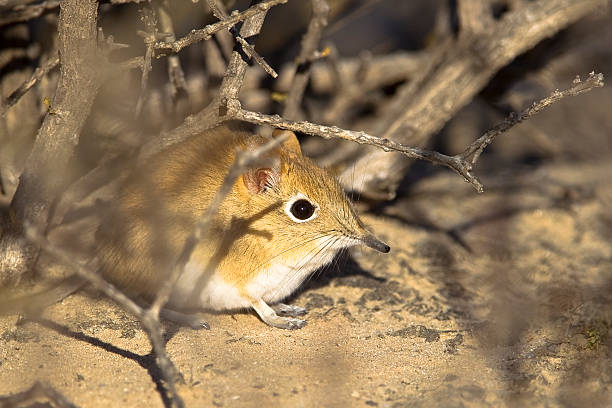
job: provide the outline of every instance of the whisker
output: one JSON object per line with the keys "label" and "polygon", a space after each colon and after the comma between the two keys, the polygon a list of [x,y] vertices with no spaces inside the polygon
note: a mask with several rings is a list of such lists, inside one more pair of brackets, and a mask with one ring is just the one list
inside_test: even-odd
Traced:
{"label": "whisker", "polygon": [[284,254],[299,247],[307,244],[321,238],[328,236],[330,232],[334,232],[334,230],[330,230],[322,233],[286,249],[275,255],[256,265],[249,271],[249,275],[254,271],[260,268],[267,263]]}
{"label": "whisker", "polygon": [[[343,238],[343,236],[339,235],[341,236],[333,236],[331,237],[332,239],[326,243],[324,247],[322,247],[321,251],[314,255],[313,258],[317,256],[328,249],[330,247]],[[315,272],[307,276],[303,283],[304,284],[308,283],[312,278],[315,274],[317,272],[323,270],[320,266]],[[333,263],[333,258],[332,261]]]}
{"label": "whisker", "polygon": [[326,236],[323,245],[319,248],[314,248],[309,251],[300,261],[297,267],[284,277],[282,281],[278,283],[276,290],[273,293],[275,297],[281,289],[287,285],[292,285],[297,279],[301,279],[302,277],[300,272],[319,255],[327,251],[335,241],[334,240],[336,239],[335,234]]}
{"label": "whisker", "polygon": [[333,240],[333,235],[329,235],[325,237],[321,246],[317,248],[313,248],[307,253],[303,257],[296,266],[279,284],[279,291],[283,285],[288,284],[293,284],[295,279],[299,279],[301,275],[300,272],[317,256],[328,248],[328,244]]}

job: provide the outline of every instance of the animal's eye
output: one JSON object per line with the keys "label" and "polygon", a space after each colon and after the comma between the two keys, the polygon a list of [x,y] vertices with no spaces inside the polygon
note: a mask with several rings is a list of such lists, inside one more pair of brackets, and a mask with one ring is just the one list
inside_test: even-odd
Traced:
{"label": "animal's eye", "polygon": [[306,220],[312,217],[315,211],[315,207],[312,203],[305,199],[300,199],[296,201],[291,205],[290,211],[293,216],[299,220]]}

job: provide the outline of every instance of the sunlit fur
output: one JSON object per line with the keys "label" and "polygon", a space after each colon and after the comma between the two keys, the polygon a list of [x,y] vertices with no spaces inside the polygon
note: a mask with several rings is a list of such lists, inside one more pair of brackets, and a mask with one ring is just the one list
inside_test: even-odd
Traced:
{"label": "sunlit fur", "polygon": [[[210,230],[196,248],[171,297],[171,305],[179,308],[227,309],[248,307],[253,300],[262,299],[268,303],[275,303],[290,295],[313,271],[330,262],[339,250],[360,243],[359,239],[367,233],[340,186],[332,175],[301,154],[297,138],[292,134],[282,147],[270,154],[274,160],[273,171],[263,191],[253,194],[241,176],[223,203]],[[235,157],[236,150],[260,145],[268,141],[262,137],[221,127],[179,144],[153,158],[146,167],[126,181],[105,226],[98,231],[100,260],[106,277],[132,294],[151,298],[156,292],[176,260],[185,240],[221,185]],[[300,193],[319,207],[317,217],[307,222],[297,223],[289,218],[284,209],[286,202]]]}

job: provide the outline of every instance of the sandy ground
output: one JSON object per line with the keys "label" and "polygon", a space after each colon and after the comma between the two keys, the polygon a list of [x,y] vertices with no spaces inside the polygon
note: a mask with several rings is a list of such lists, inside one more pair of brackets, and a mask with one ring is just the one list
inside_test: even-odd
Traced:
{"label": "sandy ground", "polygon": [[[209,315],[210,330],[197,331],[165,322],[168,351],[185,381],[178,388],[188,407],[278,407],[407,407],[430,406],[461,407],[499,406],[594,407],[612,406],[612,365],[610,360],[612,316],[612,165],[604,163],[578,166],[549,166],[535,171],[525,169],[483,180],[489,190],[480,196],[454,175],[444,170],[412,186],[405,197],[381,208],[366,218],[377,234],[391,245],[393,251],[386,256],[364,248],[316,275],[291,302],[309,308],[308,325],[299,331],[284,331],[266,326],[252,313]],[[98,295],[81,292],[48,309],[40,321],[17,325],[15,316],[0,318],[0,397],[22,392],[40,379],[80,407],[164,406],[166,401],[146,336],[135,319]]]}

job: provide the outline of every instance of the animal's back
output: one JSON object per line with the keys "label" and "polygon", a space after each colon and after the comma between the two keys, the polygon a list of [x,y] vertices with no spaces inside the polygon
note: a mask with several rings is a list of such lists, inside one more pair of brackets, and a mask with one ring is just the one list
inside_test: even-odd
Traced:
{"label": "animal's back", "polygon": [[106,278],[132,295],[153,296],[173,266],[186,239],[191,232],[199,216],[205,211],[233,162],[237,148],[244,146],[250,136],[246,133],[233,131],[225,127],[219,127],[184,141],[153,157],[150,162],[129,176],[124,183],[113,207],[109,209],[109,216],[97,232],[98,252],[103,274]]}

